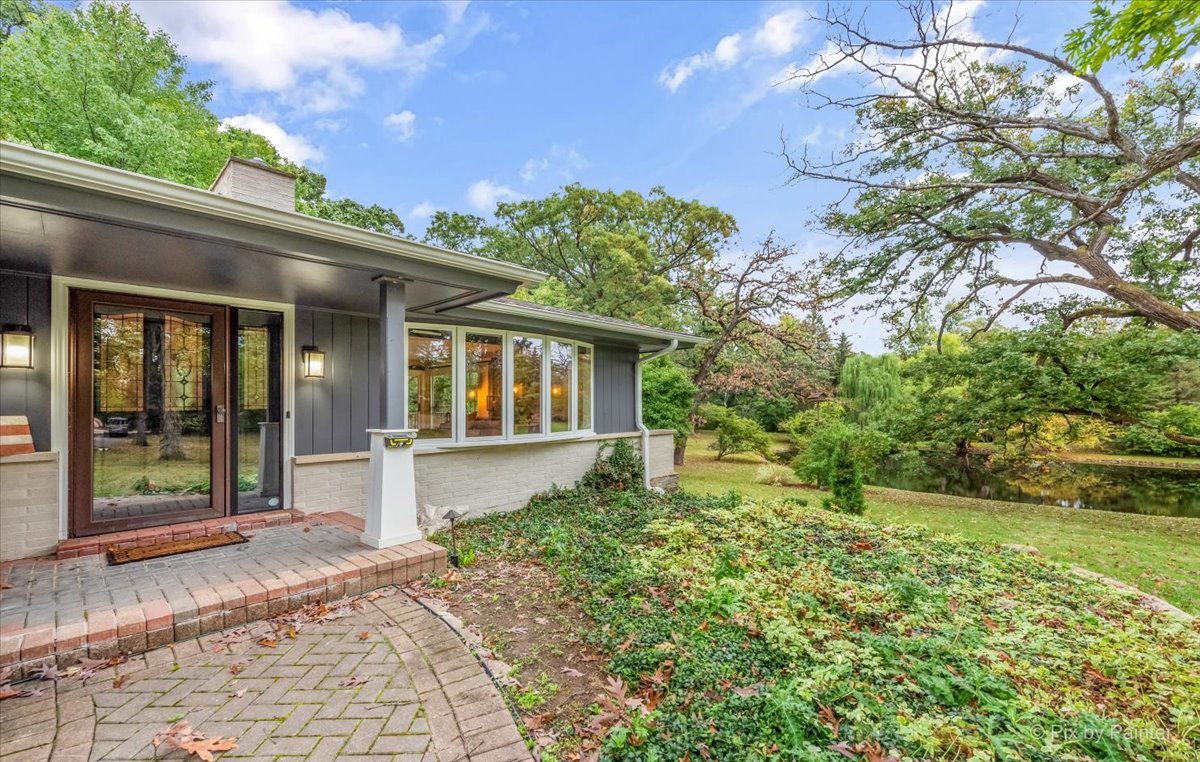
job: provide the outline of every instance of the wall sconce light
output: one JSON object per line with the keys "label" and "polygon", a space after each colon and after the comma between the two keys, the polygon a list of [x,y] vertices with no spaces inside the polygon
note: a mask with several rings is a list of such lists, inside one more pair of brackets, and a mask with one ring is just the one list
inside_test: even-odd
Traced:
{"label": "wall sconce light", "polygon": [[302,347],[302,365],[304,378],[320,379],[325,377],[325,353],[312,345],[306,345]]}
{"label": "wall sconce light", "polygon": [[0,330],[0,368],[27,369],[33,369],[33,353],[34,335],[29,325],[19,324],[5,324]]}

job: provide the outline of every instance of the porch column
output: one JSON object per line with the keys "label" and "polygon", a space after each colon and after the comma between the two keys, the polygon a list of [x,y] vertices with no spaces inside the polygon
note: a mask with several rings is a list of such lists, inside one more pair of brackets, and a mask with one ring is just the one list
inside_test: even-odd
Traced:
{"label": "porch column", "polygon": [[405,389],[406,363],[406,341],[405,318],[406,300],[405,281],[387,276],[380,276],[377,280],[380,286],[381,396],[381,428],[368,430],[370,445],[367,505],[364,530],[360,538],[364,544],[378,548],[419,540],[422,536],[417,524],[413,446],[418,431],[407,429],[407,409]]}

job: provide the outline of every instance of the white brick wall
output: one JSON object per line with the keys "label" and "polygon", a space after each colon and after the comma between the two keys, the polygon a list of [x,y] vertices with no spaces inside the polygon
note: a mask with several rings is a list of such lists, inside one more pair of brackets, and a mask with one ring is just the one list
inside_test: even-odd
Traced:
{"label": "white brick wall", "polygon": [[58,543],[59,508],[58,501],[59,475],[57,453],[35,453],[0,457],[0,562],[42,555],[54,551]]}
{"label": "white brick wall", "polygon": [[[555,485],[569,487],[577,483],[595,460],[598,447],[613,437],[600,436],[581,440],[466,447],[459,449],[418,449],[415,454],[417,502],[423,511],[427,505],[470,511],[472,515],[517,509],[525,505],[531,496]],[[365,512],[368,458],[366,452],[346,455],[297,458],[293,468],[294,508],[308,512],[343,510],[360,516]],[[673,473],[672,455],[673,441],[671,432],[653,432],[650,445],[652,477]],[[635,445],[641,444],[639,437],[629,437]]]}

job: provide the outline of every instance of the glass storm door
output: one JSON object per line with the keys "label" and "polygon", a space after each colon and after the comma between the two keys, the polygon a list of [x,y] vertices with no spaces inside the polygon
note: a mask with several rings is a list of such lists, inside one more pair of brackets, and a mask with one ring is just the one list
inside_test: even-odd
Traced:
{"label": "glass storm door", "polygon": [[231,461],[236,464],[231,493],[231,504],[234,514],[279,509],[281,505],[283,472],[282,449],[282,313],[235,308],[231,323],[237,327],[231,357],[234,367],[230,385],[236,394],[231,444]]}
{"label": "glass storm door", "polygon": [[72,292],[72,313],[70,494],[73,535],[77,536],[225,516],[231,495],[228,464],[227,307],[82,291]]}

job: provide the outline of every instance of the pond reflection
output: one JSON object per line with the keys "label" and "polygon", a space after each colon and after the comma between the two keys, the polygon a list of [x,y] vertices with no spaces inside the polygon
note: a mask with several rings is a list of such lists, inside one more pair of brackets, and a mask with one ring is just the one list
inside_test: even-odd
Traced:
{"label": "pond reflection", "polygon": [[1200,518],[1200,471],[1141,467],[1068,463],[1052,460],[1013,462],[977,457],[967,460],[941,453],[906,453],[885,460],[869,481],[873,485],[915,491],[1015,502],[1143,514]]}

